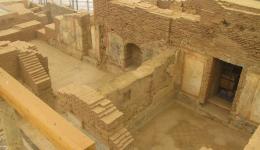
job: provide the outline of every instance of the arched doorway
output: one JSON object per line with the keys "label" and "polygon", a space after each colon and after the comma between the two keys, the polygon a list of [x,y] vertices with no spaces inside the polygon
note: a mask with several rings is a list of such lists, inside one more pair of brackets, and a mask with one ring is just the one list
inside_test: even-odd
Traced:
{"label": "arched doorway", "polygon": [[125,67],[137,67],[141,65],[143,60],[142,59],[142,53],[140,49],[137,45],[130,43],[128,43],[125,47]]}

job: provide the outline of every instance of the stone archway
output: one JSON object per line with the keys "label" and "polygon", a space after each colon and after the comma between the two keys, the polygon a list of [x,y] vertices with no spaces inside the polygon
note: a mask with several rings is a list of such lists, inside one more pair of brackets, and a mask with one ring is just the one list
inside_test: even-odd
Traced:
{"label": "stone archway", "polygon": [[128,43],[127,45],[126,43],[125,50],[125,54],[124,52],[125,58],[125,67],[138,67],[142,64],[143,58],[141,50],[137,45],[132,43]]}

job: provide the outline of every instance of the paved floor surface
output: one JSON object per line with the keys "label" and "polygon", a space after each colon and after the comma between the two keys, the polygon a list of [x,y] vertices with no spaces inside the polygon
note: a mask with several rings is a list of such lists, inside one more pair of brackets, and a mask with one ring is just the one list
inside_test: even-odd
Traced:
{"label": "paved floor surface", "polygon": [[86,62],[83,62],[75,58],[64,53],[58,49],[51,46],[46,43],[46,42],[38,40],[34,40],[30,42],[38,47],[38,49],[43,55],[48,57],[50,74],[52,82],[52,86],[54,90],[56,90],[71,83],[81,84],[85,84],[88,85],[93,88],[97,88],[107,82],[111,80],[115,77],[115,75],[98,69],[94,66]]}
{"label": "paved floor surface", "polygon": [[211,148],[214,150],[242,150],[247,143],[251,135],[247,133],[237,130],[229,128],[217,122],[204,117],[178,104],[174,104],[159,114],[152,120],[148,123],[134,135],[136,142],[136,144],[139,150],[199,150],[202,148]]}

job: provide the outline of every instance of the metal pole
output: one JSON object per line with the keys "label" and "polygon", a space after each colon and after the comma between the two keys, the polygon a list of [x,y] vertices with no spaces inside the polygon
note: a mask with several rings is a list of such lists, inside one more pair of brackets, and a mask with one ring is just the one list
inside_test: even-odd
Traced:
{"label": "metal pole", "polygon": [[76,5],[78,11],[78,0],[76,0]]}
{"label": "metal pole", "polygon": [[89,0],[87,0],[87,9],[88,13],[90,13],[89,4]]}

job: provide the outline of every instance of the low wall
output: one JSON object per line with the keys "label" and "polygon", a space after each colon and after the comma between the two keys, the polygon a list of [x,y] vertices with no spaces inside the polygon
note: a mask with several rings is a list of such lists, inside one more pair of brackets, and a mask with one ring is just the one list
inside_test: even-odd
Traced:
{"label": "low wall", "polygon": [[175,77],[173,73],[175,65],[175,52],[172,50],[168,50],[143,63],[143,65],[136,70],[126,73],[100,88],[99,91],[108,97],[117,107],[121,111],[125,114],[124,119],[125,124],[128,125],[128,129],[133,130],[150,119],[151,119],[155,111],[155,109],[167,102],[167,96],[173,95],[175,93],[174,86],[174,77]]}

